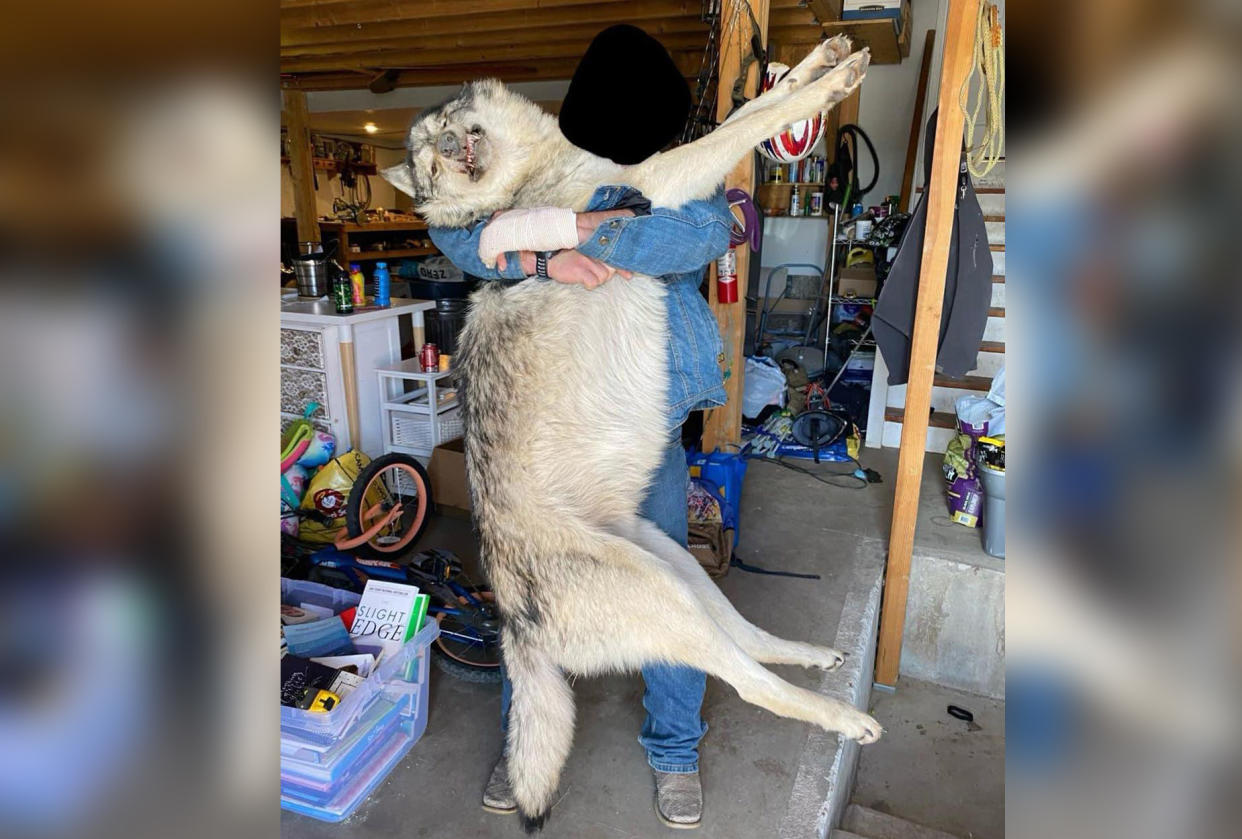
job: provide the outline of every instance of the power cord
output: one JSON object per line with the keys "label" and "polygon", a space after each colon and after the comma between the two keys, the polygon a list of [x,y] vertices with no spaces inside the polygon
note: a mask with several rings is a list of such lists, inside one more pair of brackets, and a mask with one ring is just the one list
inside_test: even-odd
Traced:
{"label": "power cord", "polygon": [[818,474],[814,471],[787,461],[783,455],[770,460],[785,468],[801,473],[827,485],[839,488],[857,490],[865,489],[869,484],[882,482],[881,476],[874,470],[864,468],[858,460],[852,457],[848,458],[856,467],[853,473],[833,473],[826,475]]}

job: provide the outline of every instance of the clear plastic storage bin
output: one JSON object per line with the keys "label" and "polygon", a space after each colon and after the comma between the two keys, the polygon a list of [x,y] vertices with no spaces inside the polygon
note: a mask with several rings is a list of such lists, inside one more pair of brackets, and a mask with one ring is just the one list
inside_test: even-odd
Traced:
{"label": "clear plastic storage bin", "polygon": [[[426,728],[430,644],[439,634],[438,624],[430,620],[398,653],[382,661],[361,686],[348,694],[331,712],[321,713],[281,706],[281,807],[323,820],[336,822],[348,817],[420,738]],[[313,583],[281,579],[281,602],[292,605],[307,603],[342,611],[358,604],[360,598],[357,594]]]}

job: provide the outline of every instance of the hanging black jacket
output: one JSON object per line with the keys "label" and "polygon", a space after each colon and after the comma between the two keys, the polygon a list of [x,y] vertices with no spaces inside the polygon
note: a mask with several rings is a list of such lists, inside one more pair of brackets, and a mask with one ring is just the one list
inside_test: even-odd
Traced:
{"label": "hanging black jacket", "polygon": [[[963,154],[955,193],[954,218],[948,261],[936,365],[936,370],[951,378],[960,378],[976,366],[977,356],[987,322],[992,290],[992,261],[983,214],[970,179]],[[876,305],[872,322],[877,344],[889,371],[889,385],[905,384],[908,380],[910,348],[926,225],[926,207],[927,193],[925,189],[898,246],[898,251]],[[937,114],[933,112],[927,124],[924,159],[926,182],[930,177]]]}

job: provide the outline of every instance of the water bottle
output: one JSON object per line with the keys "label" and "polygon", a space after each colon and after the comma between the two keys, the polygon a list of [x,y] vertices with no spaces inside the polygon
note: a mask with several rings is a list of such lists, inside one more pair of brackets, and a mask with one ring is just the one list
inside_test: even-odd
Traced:
{"label": "water bottle", "polygon": [[376,289],[374,302],[377,307],[388,307],[390,304],[390,290],[391,278],[387,267],[386,262],[377,262],[373,275],[376,285]]}

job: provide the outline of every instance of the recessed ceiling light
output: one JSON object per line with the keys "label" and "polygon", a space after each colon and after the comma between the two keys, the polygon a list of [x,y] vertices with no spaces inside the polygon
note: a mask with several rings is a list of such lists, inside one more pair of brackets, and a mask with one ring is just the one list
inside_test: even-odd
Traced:
{"label": "recessed ceiling light", "polygon": [[365,131],[369,134],[373,134],[377,132],[378,128],[376,124],[372,122],[368,122],[363,126]]}

